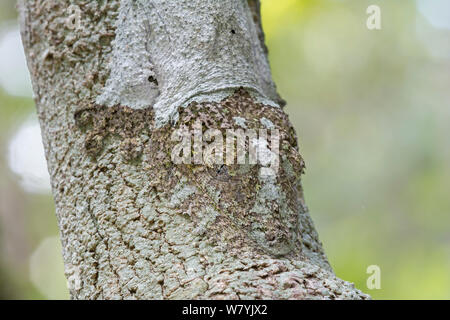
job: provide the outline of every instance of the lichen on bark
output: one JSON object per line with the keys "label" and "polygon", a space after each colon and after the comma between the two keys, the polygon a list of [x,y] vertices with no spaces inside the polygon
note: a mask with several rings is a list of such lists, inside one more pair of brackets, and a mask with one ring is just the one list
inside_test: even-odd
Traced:
{"label": "lichen on bark", "polygon": [[[73,299],[185,299],[230,298],[235,299],[368,298],[350,284],[337,278],[331,270],[304,202],[300,179],[304,166],[294,130],[283,110],[268,103],[261,96],[280,104],[270,78],[265,52],[256,1],[223,1],[223,9],[232,19],[225,21],[217,15],[222,5],[214,1],[191,1],[175,12],[189,12],[188,18],[199,9],[199,17],[208,18],[207,8],[212,8],[210,19],[215,28],[204,30],[205,40],[198,35],[183,34],[174,44],[180,56],[212,41],[208,36],[218,31],[216,46],[219,51],[229,37],[241,37],[262,55],[250,64],[256,69],[256,82],[261,89],[259,97],[240,73],[222,74],[232,85],[190,93],[192,88],[170,86],[182,99],[160,102],[160,107],[143,107],[152,93],[139,91],[158,87],[158,98],[164,91],[164,86],[178,78],[166,69],[176,64],[167,52],[174,48],[164,41],[164,31],[171,35],[176,31],[176,15],[159,25],[159,9],[175,10],[172,2],[148,1],[155,6],[146,17],[153,33],[147,38],[149,45],[136,51],[144,50],[153,61],[130,64],[131,73],[111,69],[111,63],[122,56],[117,48],[125,32],[123,19],[133,19],[134,15],[122,15],[124,6],[144,3],[125,0],[87,1],[26,0],[20,3],[22,35],[31,76],[53,190],[67,276],[80,278],[79,286],[69,288]],[[202,130],[210,127],[222,130],[236,127],[236,119],[250,129],[275,128],[281,133],[279,174],[275,180],[260,179],[258,165],[242,167],[234,164],[219,167],[193,164],[174,164],[170,156],[176,142],[171,140],[173,130],[190,127],[200,120]],[[121,74],[140,74],[125,84],[142,83],[141,89],[108,91],[119,83],[111,80]],[[75,3],[82,12],[78,27],[74,29],[66,21],[71,18],[67,7]],[[173,114],[172,104],[179,113],[172,125],[159,116]],[[200,48],[198,57],[211,60],[212,68],[223,65],[216,61],[220,56],[204,57]],[[98,100],[107,91],[118,96],[114,99]],[[189,24],[188,30],[203,30],[203,24]],[[130,47],[135,49],[140,39],[133,38]],[[137,109],[132,99],[146,102]],[[235,33],[221,34],[232,27]],[[156,57],[158,49],[167,54]],[[145,70],[135,70],[137,65]]]}
{"label": "lichen on bark", "polygon": [[[109,106],[120,104],[137,109],[152,106],[155,110],[156,125],[159,127],[171,120],[176,121],[178,108],[187,106],[191,101],[219,101],[233,93],[233,89],[244,87],[259,101],[278,106],[279,98],[272,79],[259,24],[255,23],[253,12],[246,1],[225,0],[221,1],[187,0],[144,1],[139,0],[121,0],[117,22],[117,34],[114,41],[109,67],[111,74],[101,95],[96,98],[97,104]],[[154,81],[147,81],[149,77]]]}

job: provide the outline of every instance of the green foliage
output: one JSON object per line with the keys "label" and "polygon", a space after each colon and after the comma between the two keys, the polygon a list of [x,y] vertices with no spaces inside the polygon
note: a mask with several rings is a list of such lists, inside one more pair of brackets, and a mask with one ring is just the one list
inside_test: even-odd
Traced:
{"label": "green foliage", "polygon": [[[306,200],[331,263],[339,277],[355,283],[357,287],[378,299],[426,298],[448,299],[450,295],[450,240],[449,236],[450,216],[450,168],[448,164],[450,159],[448,114],[450,97],[448,89],[449,79],[444,70],[450,66],[450,60],[435,58],[418,32],[418,28],[432,29],[432,34],[439,34],[448,41],[450,30],[434,30],[417,10],[413,1],[334,1],[330,0],[292,1],[263,0],[263,18],[273,74],[282,96],[288,103],[287,110],[298,133],[301,152],[307,167],[304,183]],[[366,27],[366,8],[373,3],[379,4],[382,11],[382,31],[369,31]],[[366,267],[377,264],[381,269],[381,290],[369,290],[366,285]]]}
{"label": "green foliage", "polygon": [[[330,261],[338,276],[353,283],[374,298],[450,299],[450,184],[449,105],[450,97],[448,72],[450,65],[449,56],[436,56],[418,32],[420,28],[430,31],[431,46],[438,46],[449,41],[450,31],[434,29],[416,8],[414,1],[362,0],[262,0],[263,21],[273,74],[279,90],[288,103],[286,109],[298,133],[301,153],[306,162],[307,169],[303,180],[307,203]],[[52,196],[28,194],[21,189],[14,174],[8,169],[6,153],[11,135],[18,126],[34,109],[32,98],[9,97],[0,87],[0,145],[2,152],[0,159],[0,217],[14,217],[13,221],[0,218],[0,298],[49,298],[31,283],[29,269],[30,257],[44,240],[58,235]],[[48,280],[61,289],[52,291],[59,297],[68,298],[62,273],[61,260],[55,255],[40,267],[60,270],[57,277],[52,274]],[[366,8],[375,2],[382,8],[382,31],[369,31],[366,27]],[[369,290],[366,286],[368,265],[378,265],[381,269],[381,290]],[[0,5],[0,22],[14,17],[14,0],[3,0]],[[14,214],[6,215],[6,210],[14,210]]]}

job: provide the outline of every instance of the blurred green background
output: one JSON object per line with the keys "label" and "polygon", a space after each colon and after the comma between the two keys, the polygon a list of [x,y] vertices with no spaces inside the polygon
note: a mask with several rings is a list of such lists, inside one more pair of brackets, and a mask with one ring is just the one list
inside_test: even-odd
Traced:
{"label": "blurred green background", "polygon": [[[262,0],[263,21],[273,74],[280,93],[288,102],[286,109],[297,130],[302,154],[308,166],[304,180],[306,200],[330,261],[337,275],[378,299],[450,299],[450,0]],[[47,299],[67,299],[68,293],[64,277],[58,232],[30,86],[18,32],[14,0],[1,0],[0,8],[0,298]],[[382,30],[370,30],[366,27],[367,7],[373,3],[381,8]],[[366,285],[367,269],[372,264],[381,268],[381,289],[369,290]]]}

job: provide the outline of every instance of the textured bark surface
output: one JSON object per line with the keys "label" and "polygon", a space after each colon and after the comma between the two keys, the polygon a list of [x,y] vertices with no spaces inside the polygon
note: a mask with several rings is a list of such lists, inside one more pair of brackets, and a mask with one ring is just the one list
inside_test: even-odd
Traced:
{"label": "textured bark surface", "polygon": [[[63,247],[63,256],[68,279],[76,282],[69,288],[73,299],[248,299],[369,298],[350,284],[335,277],[327,260],[303,200],[300,178],[304,165],[298,149],[295,133],[285,113],[277,105],[282,104],[260,57],[251,61],[252,68],[259,66],[253,86],[235,75],[219,81],[207,79],[199,90],[181,85],[176,93],[181,98],[172,103],[163,97],[164,91],[173,92],[174,86],[165,87],[172,71],[164,71],[160,58],[144,61],[137,57],[129,72],[110,67],[120,56],[120,41],[112,41],[124,33],[123,26],[123,7],[131,1],[75,1],[81,10],[80,26],[73,28],[69,1],[28,0],[21,3],[22,35],[34,89]],[[278,129],[280,133],[280,168],[275,179],[267,179],[258,174],[261,166],[176,164],[171,160],[171,153],[177,142],[170,139],[175,129],[193,129],[198,120],[202,123],[200,129]],[[231,16],[251,23],[252,35],[229,33],[233,36],[240,36],[267,59],[259,17],[259,3],[251,0],[240,4]],[[214,28],[217,40],[215,50],[232,50],[233,42],[225,43],[222,38],[223,27],[220,23]],[[137,89],[123,91],[117,77],[122,74],[124,81],[133,81],[128,72],[136,75]],[[154,51],[166,42],[157,42],[141,49],[144,56],[155,57]],[[133,39],[135,45],[155,38],[139,33],[141,38]],[[231,1],[224,1],[224,14],[237,6]],[[220,5],[214,2],[211,19],[217,16]],[[158,30],[150,12],[147,17],[151,22],[151,30]],[[235,33],[246,32],[245,28],[236,28]],[[171,110],[173,103],[178,103],[180,108]],[[162,3],[148,1],[156,8]],[[245,67],[249,62],[244,58],[240,63]],[[196,49],[188,43],[184,44],[191,51]],[[220,67],[220,63],[213,59],[212,64]],[[166,1],[169,10],[174,2]],[[122,50],[125,58],[131,52]],[[141,83],[144,76],[150,84]],[[145,108],[138,103],[151,103]],[[171,118],[172,124],[162,120]],[[106,91],[110,97],[104,101]],[[194,74],[188,79],[198,79]]]}

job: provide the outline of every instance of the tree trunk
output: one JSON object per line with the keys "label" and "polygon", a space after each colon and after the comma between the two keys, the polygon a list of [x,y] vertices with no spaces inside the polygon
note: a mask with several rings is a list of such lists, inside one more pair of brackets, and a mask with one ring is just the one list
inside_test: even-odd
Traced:
{"label": "tree trunk", "polygon": [[[300,179],[304,165],[298,150],[296,137],[271,78],[257,0],[241,1],[169,0],[163,1],[125,0],[91,1],[23,0],[20,4],[22,35],[31,75],[50,175],[63,248],[63,255],[71,296],[75,299],[256,299],[369,298],[351,284],[336,278],[327,260],[304,202]],[[213,159],[224,147],[211,148],[219,139],[219,134],[239,129],[245,132],[278,133],[270,138],[272,149],[261,143],[261,137],[243,143],[245,150],[257,150],[258,162],[242,164],[233,156],[223,163],[210,161],[205,150],[212,150]],[[264,154],[269,154],[270,167],[263,163]],[[180,150],[184,153],[181,162],[176,159]],[[276,160],[272,154],[279,149]]]}

